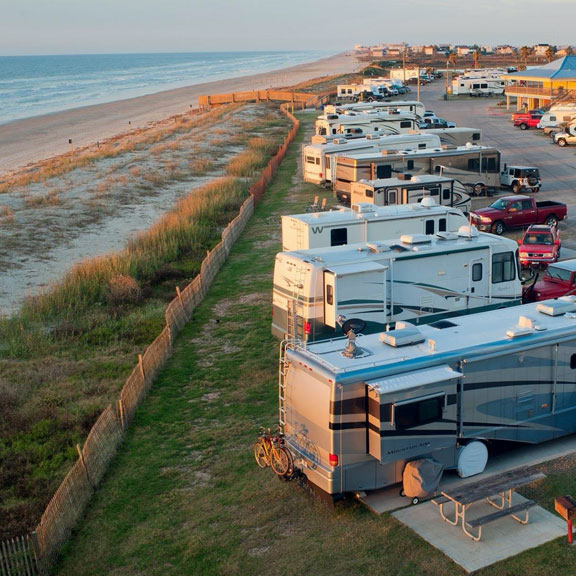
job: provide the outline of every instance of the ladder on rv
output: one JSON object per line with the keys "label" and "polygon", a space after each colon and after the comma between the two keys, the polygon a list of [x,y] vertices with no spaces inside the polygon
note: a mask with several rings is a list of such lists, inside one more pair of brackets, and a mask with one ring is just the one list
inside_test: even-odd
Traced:
{"label": "ladder on rv", "polygon": [[290,340],[298,339],[304,341],[305,339],[304,320],[302,316],[299,312],[303,304],[302,295],[303,283],[305,279],[306,272],[304,268],[298,268],[295,273],[292,298],[289,298],[287,302],[287,321],[286,338]]}
{"label": "ladder on rv", "polygon": [[293,348],[299,344],[299,341],[294,339],[287,339],[282,341],[280,345],[279,362],[279,371],[278,376],[279,388],[278,392],[279,396],[279,427],[281,433],[285,433],[286,417],[286,380],[290,364],[286,360],[286,353],[289,348]]}

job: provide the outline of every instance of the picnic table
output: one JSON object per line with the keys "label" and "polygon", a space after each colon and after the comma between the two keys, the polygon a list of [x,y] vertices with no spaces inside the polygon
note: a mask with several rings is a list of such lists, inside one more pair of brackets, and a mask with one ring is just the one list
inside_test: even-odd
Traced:
{"label": "picnic table", "polygon": [[[481,538],[483,525],[506,516],[510,516],[522,524],[528,523],[529,517],[529,509],[536,504],[531,499],[512,505],[512,494],[518,488],[544,478],[544,474],[527,467],[522,467],[477,482],[454,488],[441,491],[440,495],[431,501],[438,506],[442,519],[454,526],[461,525],[463,532],[475,541],[479,541]],[[482,500],[488,501],[498,511],[472,519],[466,518],[471,505]],[[453,510],[453,514],[447,514],[445,508],[448,503]]]}

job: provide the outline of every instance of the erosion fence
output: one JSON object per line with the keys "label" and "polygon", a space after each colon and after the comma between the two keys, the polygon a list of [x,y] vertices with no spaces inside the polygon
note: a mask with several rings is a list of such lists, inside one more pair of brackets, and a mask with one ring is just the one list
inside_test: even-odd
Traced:
{"label": "erosion fence", "polygon": [[[124,433],[132,421],[138,407],[145,397],[160,370],[171,355],[174,339],[190,319],[194,310],[202,301],[221,267],[228,257],[233,246],[253,214],[256,203],[260,200],[298,130],[299,122],[290,111],[290,104],[285,104],[280,107],[293,123],[293,127],[258,179],[250,188],[250,196],[242,205],[238,214],[223,232],[220,243],[207,254],[202,263],[200,273],[184,289],[176,288],[176,296],[168,305],[165,311],[166,326],[158,336],[138,358],[137,363],[125,383],[115,404],[108,405],[94,424],[83,446],[77,445],[78,459],[66,476],[48,504],[35,531],[29,535],[0,542],[0,576],[27,576],[48,574],[63,545],[82,516],[91,497],[103,478],[123,439]],[[317,104],[318,100],[309,96],[308,106]]]}

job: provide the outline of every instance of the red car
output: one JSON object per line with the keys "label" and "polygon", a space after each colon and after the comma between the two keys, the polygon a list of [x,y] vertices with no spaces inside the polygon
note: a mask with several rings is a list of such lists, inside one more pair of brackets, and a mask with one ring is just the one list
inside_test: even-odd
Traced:
{"label": "red car", "polygon": [[561,242],[560,237],[560,233],[556,226],[536,225],[531,225],[526,230],[523,237],[519,242],[519,257],[521,265],[525,267],[532,266],[536,266],[545,267],[549,264],[557,261],[560,253]]}
{"label": "red car", "polygon": [[570,259],[557,262],[548,266],[541,279],[537,272],[532,283],[523,287],[523,303],[558,298],[576,294],[576,259]]}

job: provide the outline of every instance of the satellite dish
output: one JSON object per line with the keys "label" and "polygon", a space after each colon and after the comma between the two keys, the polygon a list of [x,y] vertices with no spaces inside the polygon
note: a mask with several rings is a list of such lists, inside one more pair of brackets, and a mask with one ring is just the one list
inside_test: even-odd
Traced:
{"label": "satellite dish", "polygon": [[366,323],[363,319],[352,318],[345,321],[342,325],[342,330],[345,335],[353,328],[355,335],[361,332],[366,328]]}

